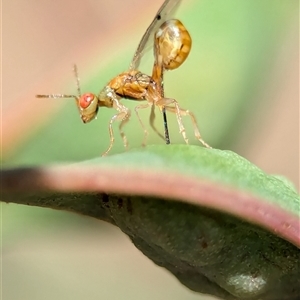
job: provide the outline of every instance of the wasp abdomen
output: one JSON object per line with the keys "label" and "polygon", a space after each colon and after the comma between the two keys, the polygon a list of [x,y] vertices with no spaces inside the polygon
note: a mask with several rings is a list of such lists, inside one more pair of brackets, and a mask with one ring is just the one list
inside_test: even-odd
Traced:
{"label": "wasp abdomen", "polygon": [[163,66],[166,70],[170,70],[178,68],[187,58],[191,48],[192,41],[190,35],[187,30],[184,26],[179,20],[175,19],[171,19],[163,23],[157,31],[155,35],[155,50],[162,60]]}

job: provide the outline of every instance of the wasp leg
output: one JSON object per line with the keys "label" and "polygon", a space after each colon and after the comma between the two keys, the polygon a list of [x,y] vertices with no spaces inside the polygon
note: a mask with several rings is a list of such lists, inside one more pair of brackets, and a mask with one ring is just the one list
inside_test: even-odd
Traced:
{"label": "wasp leg", "polygon": [[178,103],[175,99],[167,98],[163,98],[156,102],[157,107],[158,106],[161,107],[165,107],[165,109],[171,112],[176,114],[177,122],[179,127],[179,131],[182,135],[187,145],[189,143],[188,140],[182,120],[181,116],[182,116]]}
{"label": "wasp leg", "polygon": [[125,124],[129,121],[130,116],[130,112],[128,110],[127,112],[123,118],[122,119],[119,125],[119,132],[122,138],[124,147],[126,148],[124,149],[128,149],[128,141],[126,136],[122,129]]}
{"label": "wasp leg", "polygon": [[151,127],[158,136],[164,140],[165,140],[165,138],[157,129],[154,124],[155,116],[155,106],[154,104],[151,108],[151,111],[149,119],[150,125]]}
{"label": "wasp leg", "polygon": [[113,145],[114,141],[114,136],[113,127],[112,127],[114,122],[117,121],[121,120],[121,122],[119,126],[119,131],[121,136],[123,140],[124,147],[127,149],[128,147],[128,143],[127,138],[125,134],[122,129],[123,126],[129,121],[130,115],[130,110],[123,106],[118,109],[120,112],[113,116],[111,119],[109,123],[109,129],[110,143],[108,149],[101,155],[104,156],[108,154],[108,153],[111,149]]}
{"label": "wasp leg", "polygon": [[135,108],[135,112],[140,123],[142,127],[144,132],[144,136],[142,144],[142,146],[146,146],[147,139],[148,135],[148,132],[146,128],[139,115],[139,114],[138,110],[148,108],[149,106],[153,106],[153,104],[152,103],[149,103],[145,104],[141,104],[136,106]]}
{"label": "wasp leg", "polygon": [[180,132],[182,135],[186,143],[188,144],[188,139],[187,139],[185,130],[184,126],[182,122],[182,116],[189,116],[191,119],[194,130],[194,134],[196,139],[201,142],[201,144],[207,148],[211,148],[202,138],[197,123],[196,119],[193,113],[188,110],[187,110],[180,108],[178,102],[174,99],[167,98],[163,98],[156,104],[160,105],[164,105],[167,111],[171,112],[176,114],[177,120],[179,126]]}

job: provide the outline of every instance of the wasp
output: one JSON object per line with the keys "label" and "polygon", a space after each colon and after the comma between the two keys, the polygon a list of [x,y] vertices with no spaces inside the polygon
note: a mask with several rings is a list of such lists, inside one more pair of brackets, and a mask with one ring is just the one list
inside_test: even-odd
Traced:
{"label": "wasp", "polygon": [[[140,124],[144,131],[144,139],[142,144],[145,146],[148,132],[141,119],[139,113],[141,109],[151,108],[150,120],[150,124],[156,133],[166,140],[166,144],[170,143],[166,115],[166,111],[175,114],[181,135],[188,145],[188,140],[182,120],[182,116],[189,116],[192,122],[195,136],[205,147],[211,148],[202,138],[194,114],[188,110],[182,109],[174,98],[166,98],[164,94],[163,79],[164,71],[169,70],[173,70],[182,65],[190,53],[192,42],[191,36],[180,20],[168,18],[180,4],[180,0],[165,0],[144,34],[135,52],[129,68],[126,72],[121,73],[109,81],[99,94],[89,93],[81,94],[78,73],[76,65],[74,67],[74,73],[76,78],[77,90],[77,95],[58,94],[40,95],[35,96],[39,98],[74,98],[82,121],[87,123],[94,119],[100,107],[114,108],[117,112],[111,119],[108,126],[110,139],[110,143],[107,149],[102,155],[107,155],[111,149],[114,143],[114,137],[113,124],[119,120],[119,131],[125,148],[129,148],[127,138],[123,130],[124,125],[128,122],[131,116],[131,112],[121,101],[121,99],[130,99],[141,102],[134,109]],[[141,72],[138,70],[142,56],[153,42],[154,62],[151,76]],[[165,137],[162,136],[155,127],[154,123],[155,115],[154,110],[157,106],[163,114],[165,129]]]}

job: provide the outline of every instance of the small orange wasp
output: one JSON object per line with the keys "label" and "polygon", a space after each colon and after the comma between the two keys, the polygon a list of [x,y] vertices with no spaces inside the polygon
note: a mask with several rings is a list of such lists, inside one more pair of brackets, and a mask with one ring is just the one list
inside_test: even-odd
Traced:
{"label": "small orange wasp", "polygon": [[[147,103],[140,104],[135,107],[135,112],[144,131],[144,136],[143,145],[145,145],[148,133],[139,115],[139,110],[151,107],[150,124],[153,129],[160,137],[164,138],[154,126],[155,115],[154,110],[156,105],[162,111],[164,119],[166,144],[170,143],[169,138],[165,111],[175,113],[179,127],[179,131],[188,145],[188,140],[182,120],[182,116],[189,116],[192,122],[196,139],[200,141],[205,147],[211,148],[201,137],[199,129],[194,114],[188,110],[183,110],[175,99],[164,97],[163,76],[165,70],[172,70],[178,68],[186,59],[191,49],[191,39],[190,35],[184,26],[179,20],[167,18],[178,6],[182,0],[165,0],[148,28],[142,38],[134,55],[128,71],[122,73],[115,77],[102,89],[98,95],[91,93],[87,93],[81,94],[79,83],[79,79],[76,64],[74,67],[74,72],[76,79],[78,96],[63,94],[35,95],[39,98],[74,98],[80,114],[81,119],[85,123],[89,122],[96,117],[99,107],[113,108],[117,110],[117,114],[112,117],[109,123],[109,127],[110,143],[108,149],[101,155],[106,155],[112,148],[114,141],[113,125],[115,121],[120,121],[119,130],[125,148],[129,148],[126,136],[123,130],[124,125],[129,121],[131,114],[130,110],[120,102],[121,98],[137,100],[138,101],[147,101]],[[150,36],[153,36],[152,43],[154,40],[154,64],[151,76],[138,71],[140,61],[151,40]]]}

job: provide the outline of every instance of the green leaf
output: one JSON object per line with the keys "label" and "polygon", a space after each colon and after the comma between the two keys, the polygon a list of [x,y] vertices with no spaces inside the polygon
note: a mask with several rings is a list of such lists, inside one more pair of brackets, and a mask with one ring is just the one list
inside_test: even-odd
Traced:
{"label": "green leaf", "polygon": [[214,295],[226,299],[298,299],[300,291],[298,279],[300,274],[299,261],[300,234],[299,225],[299,196],[286,180],[266,174],[246,160],[232,152],[185,145],[172,145],[168,146],[152,146],[142,149],[136,149],[123,154],[99,158],[77,164],[4,170],[2,176],[4,201],[72,211],[107,221],[116,225],[131,238],[136,247],[156,263],[172,272],[184,285],[197,292]]}

